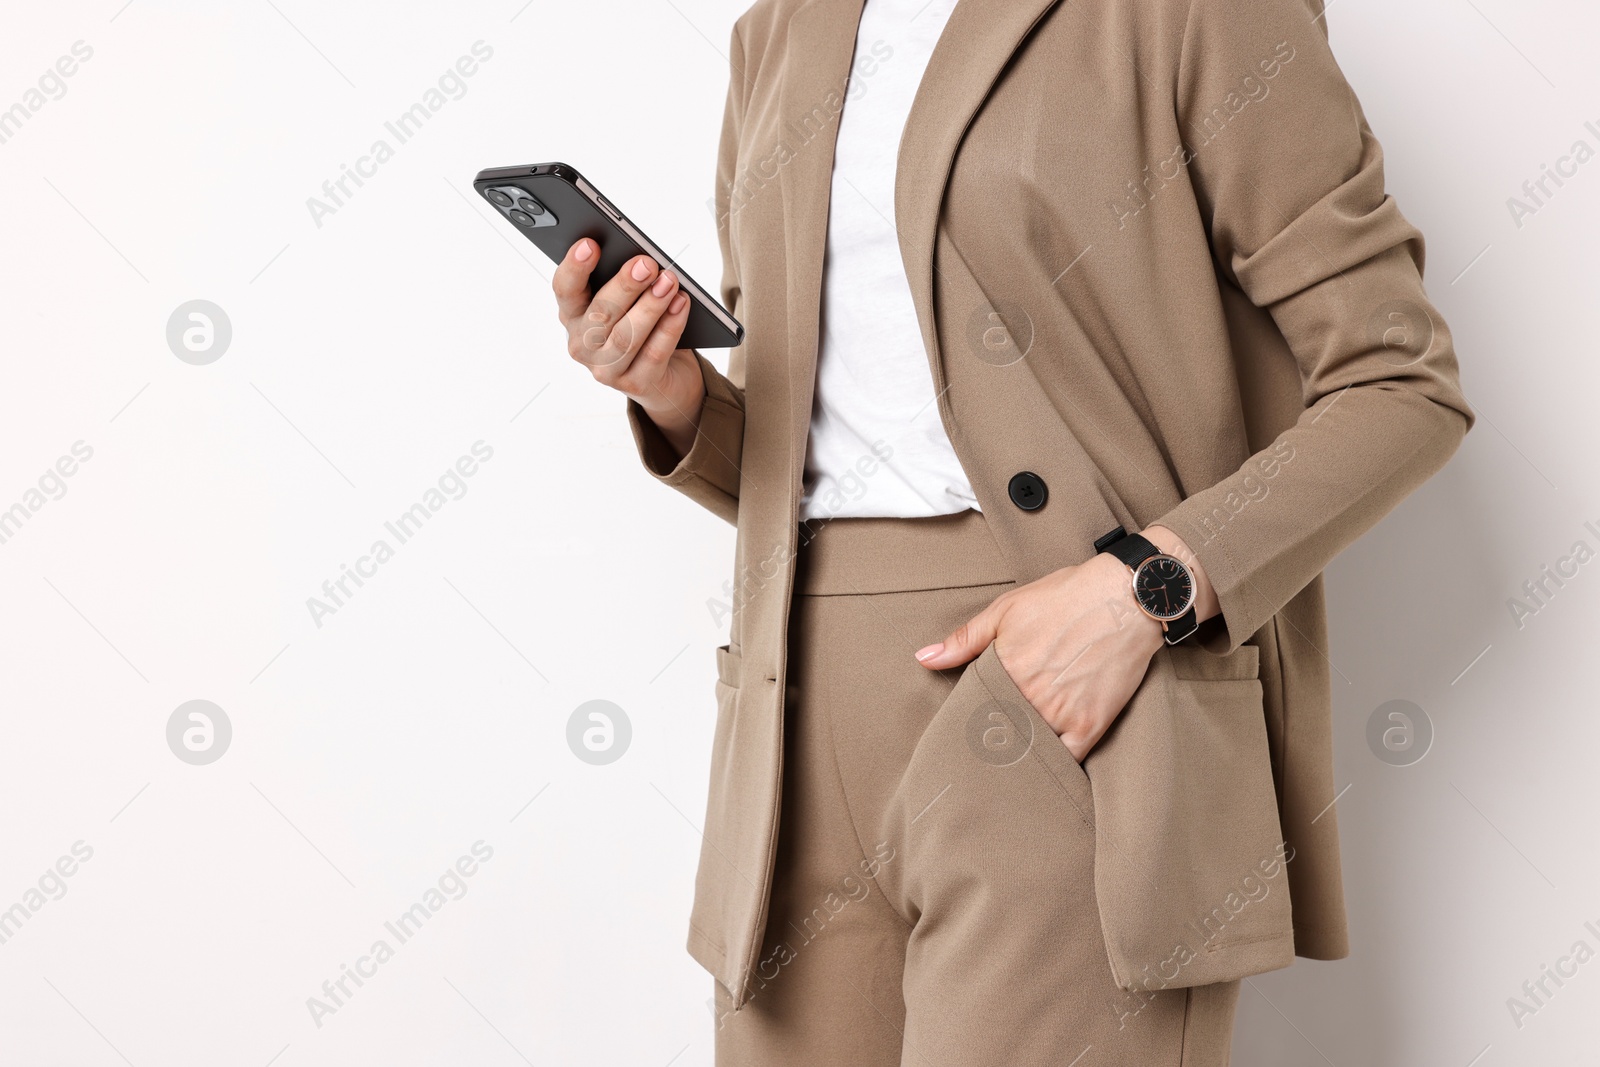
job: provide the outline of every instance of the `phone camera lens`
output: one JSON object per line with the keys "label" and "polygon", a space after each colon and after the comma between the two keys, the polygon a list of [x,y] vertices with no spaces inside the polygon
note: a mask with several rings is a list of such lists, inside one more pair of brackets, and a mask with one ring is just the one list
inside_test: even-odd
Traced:
{"label": "phone camera lens", "polygon": [[536,201],[530,199],[526,199],[519,202],[517,206],[531,215],[537,216],[542,215],[545,211],[544,207]]}
{"label": "phone camera lens", "polygon": [[487,193],[488,198],[494,203],[502,208],[511,206],[513,200],[507,194],[495,188]]}
{"label": "phone camera lens", "polygon": [[535,220],[529,214],[517,209],[513,209],[507,213],[513,221],[522,226],[530,227],[535,225]]}

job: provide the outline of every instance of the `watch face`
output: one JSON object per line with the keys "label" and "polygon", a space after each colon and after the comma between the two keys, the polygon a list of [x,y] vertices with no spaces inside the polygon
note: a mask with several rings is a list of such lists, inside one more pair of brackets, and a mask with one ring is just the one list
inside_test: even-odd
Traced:
{"label": "watch face", "polygon": [[1192,606],[1194,598],[1193,578],[1187,567],[1176,558],[1165,554],[1152,556],[1142,563],[1134,575],[1134,593],[1141,607],[1149,614],[1162,621],[1169,621],[1183,616]]}

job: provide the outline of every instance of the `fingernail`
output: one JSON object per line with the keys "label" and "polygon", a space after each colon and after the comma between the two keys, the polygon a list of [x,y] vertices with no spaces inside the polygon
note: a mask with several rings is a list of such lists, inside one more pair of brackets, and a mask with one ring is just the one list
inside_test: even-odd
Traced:
{"label": "fingernail", "polygon": [[920,662],[924,662],[939,655],[944,649],[944,642],[940,642],[927,646],[915,653],[915,658]]}
{"label": "fingernail", "polygon": [[671,274],[667,272],[663,272],[657,280],[652,289],[653,296],[659,297],[663,297],[669,292],[672,287],[674,279]]}
{"label": "fingernail", "polygon": [[669,306],[669,313],[673,314],[677,314],[681,312],[687,304],[689,299],[686,294],[679,292]]}
{"label": "fingernail", "polygon": [[631,272],[633,279],[641,282],[648,278],[650,273],[650,267],[648,261],[644,259],[640,259],[635,262]]}
{"label": "fingernail", "polygon": [[574,252],[574,258],[578,261],[583,262],[590,258],[592,254],[592,244],[586,239],[579,242]]}

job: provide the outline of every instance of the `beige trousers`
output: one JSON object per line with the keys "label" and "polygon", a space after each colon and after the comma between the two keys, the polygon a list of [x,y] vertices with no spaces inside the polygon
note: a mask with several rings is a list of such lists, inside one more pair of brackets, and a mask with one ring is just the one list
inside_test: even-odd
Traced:
{"label": "beige trousers", "polygon": [[1094,895],[1092,798],[1084,772],[1006,676],[992,648],[964,670],[934,673],[917,664],[913,652],[942,638],[1013,584],[979,513],[955,516],[918,519],[838,519],[803,529],[791,623],[781,814],[771,902],[751,1001],[735,1013],[717,986],[717,1063],[722,1067],[896,1067],[1103,1067],[1107,1065],[1210,1067],[1227,1064],[1239,982],[1133,995],[1113,985]]}

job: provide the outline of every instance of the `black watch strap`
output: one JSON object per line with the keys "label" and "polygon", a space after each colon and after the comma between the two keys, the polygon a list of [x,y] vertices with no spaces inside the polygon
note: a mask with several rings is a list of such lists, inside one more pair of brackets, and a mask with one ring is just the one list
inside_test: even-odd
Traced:
{"label": "black watch strap", "polygon": [[1164,638],[1168,645],[1175,645],[1194,633],[1198,626],[1196,610],[1191,606],[1185,614],[1176,619],[1168,621],[1165,625]]}
{"label": "black watch strap", "polygon": [[[1118,525],[1094,542],[1095,552],[1111,554],[1133,570],[1151,556],[1161,554],[1160,549],[1140,534],[1129,535],[1122,526]],[[1169,645],[1174,645],[1193,634],[1199,625],[1195,610],[1192,605],[1182,616],[1164,622],[1164,640]]]}
{"label": "black watch strap", "polygon": [[1094,543],[1096,551],[1109,553],[1133,569],[1137,569],[1139,565],[1151,556],[1160,554],[1159,548],[1142,535],[1137,534],[1129,535],[1120,525]]}

